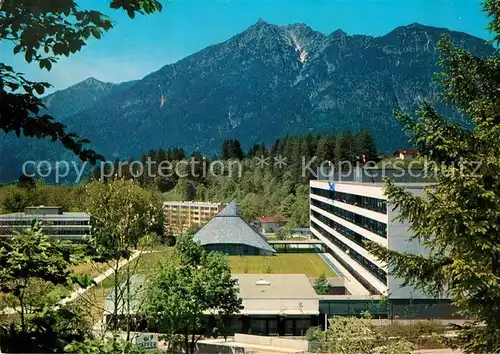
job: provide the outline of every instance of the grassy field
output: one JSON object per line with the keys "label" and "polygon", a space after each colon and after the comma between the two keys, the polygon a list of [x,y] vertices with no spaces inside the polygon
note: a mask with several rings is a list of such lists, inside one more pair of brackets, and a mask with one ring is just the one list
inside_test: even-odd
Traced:
{"label": "grassy field", "polygon": [[272,274],[305,274],[309,277],[317,277],[324,273],[329,277],[334,277],[338,276],[334,272],[321,258],[318,254],[280,254],[268,257],[260,256],[229,256],[232,272],[233,274],[263,274],[267,273]]}
{"label": "grassy field", "polygon": [[161,263],[166,261],[169,257],[173,250],[173,247],[164,247],[153,252],[145,253],[140,256],[137,261],[133,261],[132,263],[137,266],[137,273],[140,274],[150,275],[155,273],[156,270],[159,269]]}
{"label": "grassy field", "polygon": [[77,274],[86,274],[94,278],[98,276],[109,268],[107,264],[103,263],[88,262],[90,263],[81,264],[74,266],[73,267],[73,271]]}

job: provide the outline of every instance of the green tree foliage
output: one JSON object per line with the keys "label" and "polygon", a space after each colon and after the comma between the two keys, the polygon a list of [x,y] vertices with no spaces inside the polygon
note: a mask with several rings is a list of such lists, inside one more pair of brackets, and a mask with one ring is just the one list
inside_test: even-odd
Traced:
{"label": "green tree foliage", "polygon": [[352,162],[356,161],[355,160],[356,153],[355,148],[356,144],[355,143],[353,134],[350,132],[344,132],[336,139],[335,152],[336,163],[347,161]]}
{"label": "green tree foliage", "polygon": [[48,238],[42,232],[39,224],[35,223],[32,227],[14,235],[9,241],[1,241],[0,246],[0,276],[1,292],[14,299],[13,306],[19,312],[21,323],[21,331],[26,334],[26,315],[28,307],[30,313],[42,311],[46,303],[40,303],[38,298],[29,297],[33,282],[38,283],[36,287],[41,287],[43,282],[55,286],[69,286],[74,284],[86,286],[89,281],[87,277],[75,276],[71,268],[77,261],[77,248]]}
{"label": "green tree foliage", "polygon": [[311,342],[314,352],[323,353],[325,352],[337,354],[408,354],[412,353],[413,345],[405,340],[391,340],[379,332],[370,319],[359,319],[352,317],[335,317],[329,320],[327,332],[317,328],[312,328],[307,331],[306,338]]}
{"label": "green tree foliage", "polygon": [[191,201],[196,199],[197,195],[197,190],[202,185],[195,183],[196,182],[187,178],[180,178],[174,188],[168,193],[169,199],[173,200],[182,201]]}
{"label": "green tree foliage", "polygon": [[335,151],[335,137],[326,136],[319,138],[317,145],[317,149],[315,154],[320,162],[326,161],[330,161],[332,162],[334,161]]}
{"label": "green tree foliage", "polygon": [[22,212],[28,206],[32,205],[32,200],[30,197],[30,191],[24,188],[19,188],[14,185],[13,185],[2,188],[1,192],[2,196],[1,198],[2,208],[5,213]]}
{"label": "green tree foliage", "polygon": [[[92,233],[95,244],[95,256],[97,260],[106,262],[114,272],[112,276],[114,295],[114,311],[112,315],[111,329],[117,330],[120,325],[118,314],[122,312],[123,306],[122,295],[130,300],[130,279],[137,269],[127,265],[122,273],[120,269],[120,261],[131,258],[133,248],[138,248],[139,241],[143,236],[154,231],[157,226],[156,220],[160,213],[159,202],[154,193],[143,189],[136,183],[130,180],[116,179],[106,182],[92,182],[86,186],[86,199],[85,210],[92,215]],[[126,321],[127,329],[127,337],[130,333],[130,321]],[[126,283],[126,287],[119,287],[122,282]],[[131,313],[127,313],[128,319]]]}
{"label": "green tree foliage", "polygon": [[327,295],[329,292],[331,287],[329,283],[325,273],[323,273],[316,279],[314,284],[314,288],[317,294],[322,295]]}
{"label": "green tree foliage", "polygon": [[50,206],[58,206],[62,207],[64,211],[80,211],[83,207],[84,188],[82,185],[76,186],[51,186],[45,184],[38,180],[34,187],[27,188],[12,184],[0,188],[0,210],[5,213],[22,212],[26,207],[31,206],[43,205]]}
{"label": "green tree foliage", "polygon": [[[413,118],[400,112],[398,116],[422,153],[439,167],[432,170],[436,184],[426,187],[424,196],[416,196],[391,183],[387,185],[386,192],[389,198],[400,210],[399,220],[409,221],[415,238],[429,249],[430,254],[425,256],[394,252],[372,245],[372,252],[381,259],[387,261],[396,276],[430,294],[449,294],[461,313],[476,322],[462,326],[455,344],[460,346],[468,353],[492,353],[500,349],[500,241],[500,96],[498,90],[500,86],[500,59],[498,55],[487,58],[477,58],[465,50],[454,48],[449,37],[445,37],[439,44],[441,52],[440,66],[445,70],[438,76],[443,88],[443,100],[471,119],[471,128],[466,128],[452,123],[440,114],[428,103],[423,103],[418,118]],[[484,5],[491,19],[490,28],[499,41],[500,2],[487,0]]]}
{"label": "green tree foliage", "polygon": [[241,146],[239,141],[234,139],[230,139],[224,141],[221,148],[221,155],[220,155],[222,160],[232,160],[230,159],[242,160],[244,156]]}
{"label": "green tree foliage", "polygon": [[68,344],[75,342],[84,342],[87,338],[91,338],[92,334],[91,324],[84,319],[82,308],[71,305],[59,309],[48,308],[42,312],[31,314],[27,319],[27,323],[28,333],[23,333],[15,323],[11,323],[8,327],[0,327],[0,342],[2,351],[8,353],[66,353],[65,348]]}
{"label": "green tree foliage", "polygon": [[276,238],[283,241],[288,239],[291,237],[290,230],[285,228],[286,227],[281,227],[276,233]]}
{"label": "green tree foliage", "polygon": [[355,153],[360,159],[362,163],[370,161],[377,162],[377,157],[378,159],[377,152],[375,142],[373,137],[370,132],[366,129],[360,129],[355,136],[355,147],[356,149]]}
{"label": "green tree foliage", "polygon": [[[0,10],[0,41],[12,43],[14,55],[23,55],[27,63],[36,62],[41,69],[50,70],[61,56],[68,56],[81,50],[90,38],[100,39],[102,35],[113,27],[112,19],[97,11],[81,10],[76,1],[70,0],[52,1],[4,0]],[[84,147],[90,142],[86,139],[80,139],[76,134],[68,132],[64,125],[55,121],[53,117],[44,112],[44,105],[40,97],[51,84],[44,82],[34,82],[25,78],[23,74],[16,72],[13,67],[0,62],[0,128],[6,133],[13,132],[18,136],[22,135],[37,138],[48,138],[54,141],[59,141],[83,160],[88,160],[93,163],[103,157],[91,150]],[[137,13],[148,14],[162,10],[162,4],[156,0],[113,0],[109,2],[109,8],[125,10],[130,18],[134,18]]]}
{"label": "green tree foliage", "polygon": [[185,235],[190,236],[192,236],[196,234],[202,227],[201,225],[192,224],[185,232]]}
{"label": "green tree foliage", "polygon": [[113,338],[101,339],[97,339],[89,338],[84,341],[78,342],[74,342],[70,344],[65,347],[65,353],[72,354],[143,354],[148,353],[148,351],[139,349],[133,345],[129,342],[125,342],[119,339]]}
{"label": "green tree foliage", "polygon": [[92,215],[92,225],[93,235],[99,247],[113,258],[119,259],[136,246],[140,238],[156,228],[156,220],[160,213],[160,202],[153,192],[141,188],[138,184],[130,180],[116,179],[105,183],[101,182],[92,182],[85,186],[86,193],[85,210]]}
{"label": "green tree foliage", "polygon": [[172,340],[177,336],[182,337],[183,348],[186,353],[193,353],[197,342],[201,336],[210,337],[225,336],[229,335],[231,317],[241,309],[242,300],[238,298],[237,287],[237,281],[231,278],[230,268],[227,257],[219,253],[214,252],[206,253],[204,249],[193,241],[191,237],[181,237],[177,243],[172,258],[165,264],[163,268],[151,281],[149,285],[144,314],[151,321],[151,325],[157,328]]}
{"label": "green tree foliage", "polygon": [[247,156],[249,158],[259,157],[267,155],[268,152],[267,151],[265,144],[261,144],[263,143],[259,144],[256,144],[248,151]]}

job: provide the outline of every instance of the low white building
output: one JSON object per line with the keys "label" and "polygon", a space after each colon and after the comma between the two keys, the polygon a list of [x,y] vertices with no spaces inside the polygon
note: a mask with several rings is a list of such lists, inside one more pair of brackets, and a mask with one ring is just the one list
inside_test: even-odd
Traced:
{"label": "low white building", "polygon": [[[268,335],[295,336],[304,335],[308,328],[318,325],[319,306],[319,298],[305,274],[239,274],[232,277],[238,280],[239,296],[242,300],[243,309],[233,317],[233,330],[237,333]],[[131,297],[130,302],[126,301],[126,297],[123,293],[118,302],[119,307],[117,313],[121,316],[128,307],[133,315],[142,307],[147,288],[143,285],[147,284],[145,276],[133,275],[130,280]],[[114,292],[111,292],[106,298],[104,316],[104,321],[108,324],[114,312]]]}
{"label": "low white building", "polygon": [[91,219],[89,214],[81,212],[63,212],[62,207],[48,206],[27,207],[24,212],[13,213],[0,215],[0,237],[12,237],[14,233],[30,227],[36,221],[40,222],[43,231],[46,235],[54,238],[71,240],[77,242],[90,236],[91,232]]}

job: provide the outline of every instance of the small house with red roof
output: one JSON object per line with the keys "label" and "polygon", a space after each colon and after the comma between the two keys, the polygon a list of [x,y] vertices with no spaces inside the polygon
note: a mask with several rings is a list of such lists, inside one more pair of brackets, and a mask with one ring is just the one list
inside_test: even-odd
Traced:
{"label": "small house with red roof", "polygon": [[394,156],[398,158],[398,159],[405,160],[413,159],[417,157],[419,153],[419,151],[414,149],[400,149],[395,151]]}
{"label": "small house with red roof", "polygon": [[257,223],[256,223],[258,227],[260,232],[264,233],[274,233],[280,230],[289,220],[288,218],[279,216],[280,217],[271,217],[261,216],[257,218]]}

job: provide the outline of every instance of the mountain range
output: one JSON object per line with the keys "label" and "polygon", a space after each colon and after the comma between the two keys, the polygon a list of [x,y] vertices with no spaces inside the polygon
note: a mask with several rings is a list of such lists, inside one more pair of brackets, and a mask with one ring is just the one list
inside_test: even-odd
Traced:
{"label": "mountain range", "polygon": [[[245,149],[259,142],[269,143],[286,134],[330,133],[367,128],[373,133],[379,150],[386,152],[409,145],[392,113],[396,109],[414,112],[422,98],[433,100],[438,88],[430,80],[438,70],[436,44],[443,34],[450,34],[454,43],[482,57],[494,53],[494,48],[484,40],[464,33],[416,24],[400,27],[383,36],[349,35],[340,29],[326,36],[303,24],[278,26],[259,20],[256,24],[226,41],[206,48],[148,75],[140,80],[118,84],[105,83],[93,78],[49,95],[44,99],[49,113],[79,135],[90,139],[95,149],[109,159],[136,157],[151,149],[181,146],[188,152],[196,150],[209,154],[218,150],[223,139],[238,138]],[[25,160],[57,160],[73,157],[58,144],[16,137],[11,135],[0,135],[0,181],[16,179]]]}

